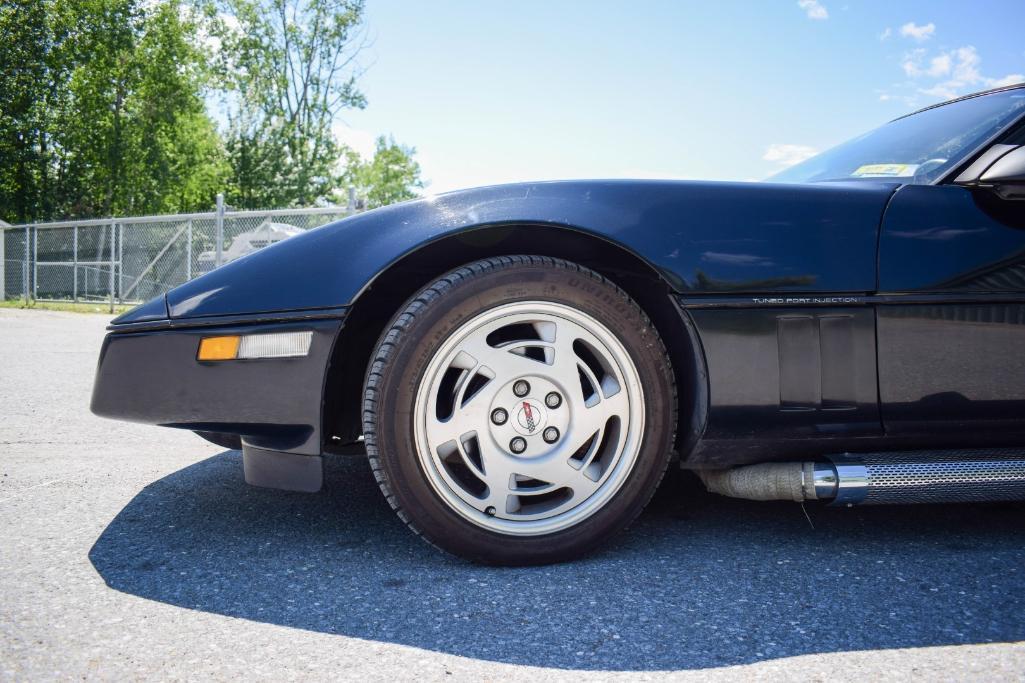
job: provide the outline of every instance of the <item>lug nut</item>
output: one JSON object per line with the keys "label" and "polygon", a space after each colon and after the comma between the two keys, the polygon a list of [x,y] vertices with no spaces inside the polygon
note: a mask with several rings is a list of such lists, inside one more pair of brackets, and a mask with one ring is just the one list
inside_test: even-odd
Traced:
{"label": "lug nut", "polygon": [[510,449],[513,453],[518,454],[526,451],[527,443],[525,439],[521,437],[514,437],[510,442]]}
{"label": "lug nut", "polygon": [[518,397],[523,397],[527,395],[530,391],[530,384],[525,380],[520,380],[515,382],[513,386],[513,393]]}
{"label": "lug nut", "polygon": [[550,444],[556,442],[559,438],[560,434],[559,430],[555,427],[547,427],[543,432],[542,436],[545,442]]}
{"label": "lug nut", "polygon": [[507,422],[508,418],[508,414],[506,410],[502,408],[496,408],[491,415],[492,422],[496,425],[503,425]]}
{"label": "lug nut", "polygon": [[553,409],[557,408],[562,404],[562,398],[557,392],[551,392],[546,395],[545,400],[546,406]]}

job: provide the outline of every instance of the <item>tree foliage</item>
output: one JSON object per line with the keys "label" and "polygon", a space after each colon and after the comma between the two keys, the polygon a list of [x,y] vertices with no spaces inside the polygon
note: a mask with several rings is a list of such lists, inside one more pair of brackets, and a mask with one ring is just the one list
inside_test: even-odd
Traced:
{"label": "tree foliage", "polygon": [[214,32],[220,41],[219,60],[230,124],[227,144],[234,177],[228,201],[240,206],[257,207],[311,204],[325,198],[337,185],[337,169],[342,153],[331,128],[341,110],[365,107],[366,101],[356,85],[360,72],[356,59],[362,47],[363,0],[223,0],[214,5]]}
{"label": "tree foliage", "polygon": [[[301,206],[329,202],[347,182],[356,185],[371,205],[407,198],[421,185],[412,150],[380,140],[376,157],[365,163],[335,139],[332,127],[342,111],[366,106],[357,82],[362,73],[356,58],[363,46],[363,0],[0,0],[0,213],[0,217],[13,223],[69,217],[158,213],[209,209],[217,192],[225,192],[231,205],[250,208]],[[212,116],[208,105],[220,102]]]}
{"label": "tree foliage", "polygon": [[4,4],[0,19],[6,36],[0,45],[0,61],[18,65],[6,73],[0,102],[3,137],[0,149],[0,205],[14,222],[68,216],[152,213],[208,207],[228,171],[215,127],[206,113],[202,92],[206,77],[203,56],[195,46],[195,25],[184,18],[177,2],[152,3],[145,12],[135,0],[17,0]]}
{"label": "tree foliage", "polygon": [[20,222],[52,211],[52,178],[57,169],[53,168],[52,135],[66,88],[66,79],[62,73],[61,57],[63,38],[54,28],[56,21],[49,7],[36,0],[5,0],[0,7],[0,94],[0,205],[4,212],[3,218]]}
{"label": "tree foliage", "polygon": [[424,188],[420,176],[420,165],[414,160],[415,149],[402,146],[396,143],[394,139],[381,136],[376,139],[376,147],[374,155],[370,160],[363,160],[353,150],[347,150],[345,171],[343,175],[343,186],[355,188],[357,194],[362,200],[366,208],[374,208],[415,198],[417,194],[416,190]]}

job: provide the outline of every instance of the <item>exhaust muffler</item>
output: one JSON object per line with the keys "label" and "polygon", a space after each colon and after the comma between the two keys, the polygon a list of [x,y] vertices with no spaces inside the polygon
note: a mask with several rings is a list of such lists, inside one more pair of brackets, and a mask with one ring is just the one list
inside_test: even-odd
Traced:
{"label": "exhaust muffler", "polygon": [[756,500],[823,500],[837,506],[956,502],[1025,500],[1025,451],[1010,449],[895,452],[831,455],[826,462],[795,462],[758,464],[723,470],[696,471],[709,491],[732,497]]}

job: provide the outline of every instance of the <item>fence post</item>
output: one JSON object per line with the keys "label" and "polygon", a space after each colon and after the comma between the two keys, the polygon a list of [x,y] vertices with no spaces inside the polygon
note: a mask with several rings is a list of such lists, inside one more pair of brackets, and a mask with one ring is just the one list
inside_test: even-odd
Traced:
{"label": "fence post", "polygon": [[193,241],[193,220],[189,218],[187,228],[186,266],[186,282],[190,281],[192,277],[192,265],[191,261],[192,257]]}
{"label": "fence post", "polygon": [[348,194],[347,211],[350,213],[354,211],[356,206],[356,190],[354,186],[348,186]]}
{"label": "fence post", "polygon": [[24,251],[23,276],[23,294],[26,306],[29,304],[29,285],[30,249],[30,226],[25,226]]}
{"label": "fence post", "polygon": [[78,285],[77,280],[78,258],[78,234],[79,236],[78,226],[76,225],[73,229],[73,301],[77,303],[78,301]]}
{"label": "fence post", "polygon": [[109,284],[109,311],[112,315],[114,311],[114,296],[115,274],[114,270],[115,266],[115,222],[111,219],[110,226],[110,261]]}
{"label": "fence post", "polygon": [[222,263],[223,253],[223,248],[224,208],[224,198],[223,193],[218,193],[216,197],[215,243],[215,267],[219,267]]}
{"label": "fence post", "polygon": [[6,230],[0,227],[0,302],[5,301],[6,299],[6,271],[5,267],[6,265],[5,254]]}
{"label": "fence post", "polygon": [[124,223],[118,224],[118,259],[117,266],[118,270],[117,295],[119,304],[123,303],[123,279],[124,233]]}
{"label": "fence post", "polygon": [[33,260],[32,287],[33,297],[32,295],[33,301],[38,300],[38,227],[34,227],[32,231],[33,239],[33,250],[32,254]]}

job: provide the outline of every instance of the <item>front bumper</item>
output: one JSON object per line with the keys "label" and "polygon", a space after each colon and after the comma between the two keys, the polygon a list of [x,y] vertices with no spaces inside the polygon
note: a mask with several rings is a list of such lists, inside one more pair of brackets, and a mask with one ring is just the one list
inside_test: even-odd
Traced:
{"label": "front bumper", "polygon": [[[90,408],[96,415],[136,422],[195,430],[241,434],[245,444],[258,448],[309,455],[321,454],[324,386],[335,340],[344,323],[344,313],[321,319],[247,322],[236,319],[222,324],[207,319],[200,322],[178,321],[145,329],[127,326],[124,332],[114,326],[105,339],[101,350]],[[196,357],[201,337],[310,330],[313,334],[309,352],[305,357],[201,362]]]}

